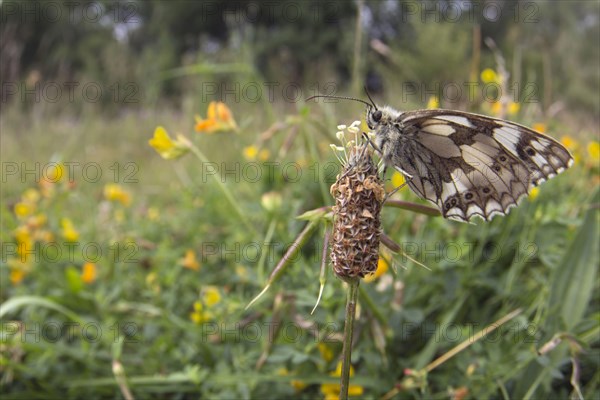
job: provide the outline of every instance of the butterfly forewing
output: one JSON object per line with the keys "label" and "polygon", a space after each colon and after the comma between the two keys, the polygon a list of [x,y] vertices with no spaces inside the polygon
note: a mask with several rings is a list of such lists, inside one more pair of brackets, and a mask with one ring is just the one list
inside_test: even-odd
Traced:
{"label": "butterfly forewing", "polygon": [[[481,115],[448,110],[420,110],[409,112],[399,113],[393,118],[377,127],[376,135],[386,135],[382,150],[384,159],[406,175],[409,187],[418,195],[435,203],[446,218],[468,221],[475,215],[487,220],[498,214],[506,214],[533,187],[563,171],[573,163],[572,157],[563,146],[551,138],[514,123]],[[389,142],[399,142],[392,147]]]}

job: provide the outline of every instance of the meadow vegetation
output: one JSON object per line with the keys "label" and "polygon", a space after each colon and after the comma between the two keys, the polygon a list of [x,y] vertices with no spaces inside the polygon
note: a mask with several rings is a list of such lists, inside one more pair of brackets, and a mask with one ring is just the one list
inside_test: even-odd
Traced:
{"label": "meadow vegetation", "polygon": [[[213,52],[207,49],[211,32],[197,33],[203,38],[195,51],[169,45],[183,32],[166,33],[185,13],[177,7],[167,15],[162,2],[150,2],[144,16],[148,44],[133,33],[129,45],[87,34],[81,49],[103,49],[97,69],[85,64],[73,72],[80,83],[122,84],[106,103],[61,97],[58,102],[21,97],[21,88],[42,88],[58,69],[31,64],[11,80],[20,91],[4,99],[0,116],[2,164],[0,292],[0,377],[4,397],[143,398],[336,398],[345,300],[344,285],[327,270],[322,299],[312,315],[319,291],[324,236],[331,223],[320,211],[333,203],[329,189],[341,167],[330,148],[339,126],[363,118],[361,105],[336,101],[303,101],[317,92],[364,96],[352,84],[366,82],[376,101],[404,109],[455,108],[501,117],[531,126],[560,140],[574,154],[575,166],[536,189],[508,215],[486,223],[464,224],[387,206],[382,211],[383,232],[402,247],[396,254],[382,246],[377,273],[360,286],[350,395],[368,398],[596,398],[600,392],[599,225],[600,146],[598,140],[598,58],[582,62],[587,54],[599,55],[598,39],[583,42],[599,30],[598,24],[576,25],[598,9],[580,2],[570,10],[564,1],[555,10],[537,2],[538,23],[481,24],[427,23],[415,20],[398,30],[403,40],[373,41],[386,36],[354,25],[356,7],[339,9],[344,29],[330,26],[317,44],[308,33],[294,41],[299,27],[279,21],[274,28],[283,42],[263,41],[269,24],[228,24],[228,35]],[[452,82],[463,88],[466,81],[497,90],[454,101],[445,90]],[[273,269],[307,226],[312,228],[292,262],[270,280]],[[376,2],[357,2],[370,9],[383,30],[389,21]],[[515,87],[532,98],[498,96],[498,90]],[[402,183],[402,176],[389,172],[386,183],[388,191]],[[423,204],[412,192],[403,188],[396,198]],[[278,82],[273,99],[267,97],[266,82]],[[249,308],[245,308],[270,281],[269,290]],[[466,341],[469,345],[450,357],[448,351]],[[358,51],[352,47],[357,36],[364,38]],[[494,36],[497,48],[482,41]],[[321,56],[317,68],[306,62]],[[292,54],[312,42],[299,57]],[[565,29],[547,31],[556,23]],[[136,102],[123,101],[128,92]]]}

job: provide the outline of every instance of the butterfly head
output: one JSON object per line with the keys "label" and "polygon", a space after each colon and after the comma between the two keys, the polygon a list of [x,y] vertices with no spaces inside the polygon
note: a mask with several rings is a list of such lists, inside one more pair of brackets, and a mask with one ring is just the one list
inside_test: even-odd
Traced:
{"label": "butterfly head", "polygon": [[381,126],[385,126],[393,124],[396,119],[400,116],[400,112],[388,106],[386,106],[379,108],[375,106],[368,106],[366,113],[366,120],[367,124],[371,130],[376,131]]}

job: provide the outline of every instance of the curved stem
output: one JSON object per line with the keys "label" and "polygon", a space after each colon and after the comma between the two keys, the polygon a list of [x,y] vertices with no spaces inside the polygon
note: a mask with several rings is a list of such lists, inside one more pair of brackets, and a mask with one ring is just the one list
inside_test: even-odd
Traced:
{"label": "curved stem", "polygon": [[[232,194],[221,180],[216,175],[212,175],[219,188],[240,218],[240,220],[245,226],[248,230],[256,234],[257,233],[256,229],[249,221],[246,215],[240,208],[238,204]],[[192,144],[190,147],[190,149],[195,156],[203,163],[208,164],[209,162],[208,158],[201,152],[199,148]]]}

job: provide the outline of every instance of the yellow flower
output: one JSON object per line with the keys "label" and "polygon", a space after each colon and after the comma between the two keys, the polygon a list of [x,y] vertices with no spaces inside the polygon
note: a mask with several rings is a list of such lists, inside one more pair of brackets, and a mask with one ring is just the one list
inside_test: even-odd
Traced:
{"label": "yellow flower", "polygon": [[[298,380],[291,380],[290,382],[291,386],[295,389],[296,393],[301,391],[308,386],[305,382]],[[285,376],[289,375],[289,371],[285,368],[280,368],[276,373],[281,376]]]}
{"label": "yellow flower", "polygon": [[250,161],[256,160],[258,153],[258,148],[254,145],[250,145],[252,146],[245,147],[243,150],[243,154],[246,159]]}
{"label": "yellow flower", "polygon": [[203,297],[203,301],[204,303],[207,307],[211,307],[216,304],[220,302],[221,298],[221,297],[220,293],[217,287],[213,286],[209,286],[204,289]]}
{"label": "yellow flower", "polygon": [[65,175],[64,170],[64,166],[60,163],[55,163],[55,164],[48,166],[48,167],[45,171],[45,176],[50,182],[55,183],[60,182]]}
{"label": "yellow flower", "polygon": [[[321,391],[325,396],[326,399],[331,398],[338,398],[340,390],[340,384],[331,384],[321,384]],[[348,388],[348,396],[361,396],[364,390],[362,386],[358,385],[354,385],[350,384]],[[334,372],[330,373],[330,376],[341,377],[342,364],[343,363],[339,362]],[[354,376],[354,368],[350,365],[350,376]]]}
{"label": "yellow flower", "polygon": [[480,76],[482,81],[485,83],[499,83],[500,80],[499,77],[493,69],[487,68],[482,71]]}
{"label": "yellow flower", "polygon": [[321,355],[322,359],[328,362],[329,362],[333,359],[334,355],[334,353],[330,346],[329,347],[326,343],[320,342],[318,345],[318,349]]}
{"label": "yellow flower", "polygon": [[113,183],[109,183],[104,186],[104,196],[106,200],[113,201],[117,201],[126,206],[130,205],[131,199],[131,195],[126,191],[118,184]]}
{"label": "yellow flower", "polygon": [[440,107],[439,98],[436,96],[431,96],[428,101],[427,106],[428,109],[436,109]]}
{"label": "yellow flower", "polygon": [[533,187],[530,191],[529,195],[529,199],[532,201],[536,199],[538,197],[539,193],[539,187]]}
{"label": "yellow flower", "polygon": [[97,274],[96,266],[94,263],[90,262],[86,262],[83,266],[82,271],[81,278],[84,283],[88,284],[92,283],[96,280]]}
{"label": "yellow flower", "polygon": [[237,131],[238,128],[230,110],[223,102],[210,101],[207,111],[207,118],[203,119],[199,116],[195,116],[196,122],[195,130],[200,133],[214,133],[228,131]]}
{"label": "yellow flower", "polygon": [[68,241],[75,241],[79,238],[79,234],[77,230],[75,229],[71,220],[67,218],[62,218],[61,222],[62,232],[62,236]]}
{"label": "yellow flower", "polygon": [[30,215],[32,215],[35,210],[35,204],[34,204],[27,202],[17,202],[14,208],[15,215],[19,218],[24,218]]}
{"label": "yellow flower", "polygon": [[392,184],[394,187],[398,187],[404,184],[405,183],[405,179],[404,175],[397,171],[395,171],[392,176],[391,180]]}
{"label": "yellow flower", "polygon": [[200,265],[196,257],[195,251],[191,249],[187,249],[184,258],[180,260],[180,263],[186,268],[197,271],[200,269]]}
{"label": "yellow flower", "polygon": [[587,151],[590,158],[592,162],[598,163],[600,160],[600,143],[596,141],[591,141],[587,146]]}
{"label": "yellow flower", "polygon": [[153,138],[148,141],[149,145],[154,148],[157,153],[164,159],[175,159],[180,157],[189,151],[191,144],[184,136],[178,134],[176,140],[172,139],[164,127],[158,126],[155,130]]}
{"label": "yellow flower", "polygon": [[365,276],[364,281],[368,283],[373,281],[375,280],[384,274],[389,268],[388,264],[381,256],[378,261],[378,265],[377,270],[373,273]]}
{"label": "yellow flower", "polygon": [[23,243],[31,240],[31,233],[28,227],[26,226],[20,226],[15,229],[14,234],[17,243]]}
{"label": "yellow flower", "polygon": [[194,323],[199,324],[210,320],[214,317],[210,311],[204,311],[203,308],[204,308],[201,302],[197,301],[193,303],[193,307],[194,311],[190,314],[190,318]]}
{"label": "yellow flower", "polygon": [[508,104],[507,111],[509,115],[514,115],[518,113],[520,109],[520,104],[515,102],[511,102]]}

